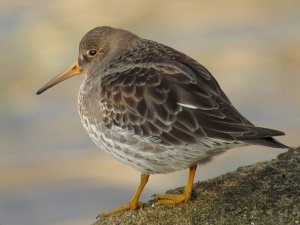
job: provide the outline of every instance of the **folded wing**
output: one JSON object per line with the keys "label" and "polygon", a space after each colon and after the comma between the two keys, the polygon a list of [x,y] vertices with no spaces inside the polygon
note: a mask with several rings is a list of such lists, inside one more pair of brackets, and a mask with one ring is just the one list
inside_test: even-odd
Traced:
{"label": "folded wing", "polygon": [[260,144],[275,147],[283,147],[271,137],[285,134],[279,131],[255,126],[251,123],[236,110],[221,89],[218,83],[206,69],[196,62],[184,56],[180,56],[183,58],[176,58],[172,60],[150,65],[152,66],[140,64],[119,72],[110,73],[102,78],[101,89],[102,91],[101,102],[105,109],[104,118],[107,127],[117,126],[122,129],[133,131],[135,135],[166,145],[177,145],[194,144],[202,138],[207,137],[229,141],[241,140],[253,144]]}

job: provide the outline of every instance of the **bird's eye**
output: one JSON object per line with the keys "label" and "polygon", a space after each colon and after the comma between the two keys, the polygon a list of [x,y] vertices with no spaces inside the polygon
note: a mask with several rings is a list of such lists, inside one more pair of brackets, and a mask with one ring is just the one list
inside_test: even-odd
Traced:
{"label": "bird's eye", "polygon": [[89,50],[88,53],[89,56],[93,57],[97,54],[97,50],[93,49],[91,50]]}

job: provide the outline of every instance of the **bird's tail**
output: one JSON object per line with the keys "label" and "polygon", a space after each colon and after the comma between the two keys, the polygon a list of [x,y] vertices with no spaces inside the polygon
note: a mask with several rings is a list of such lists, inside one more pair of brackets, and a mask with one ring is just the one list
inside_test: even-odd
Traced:
{"label": "bird's tail", "polygon": [[243,140],[244,142],[255,145],[261,145],[269,147],[278,148],[284,148],[289,149],[290,147],[279,142],[279,141],[272,137],[265,137],[267,138],[251,139]]}

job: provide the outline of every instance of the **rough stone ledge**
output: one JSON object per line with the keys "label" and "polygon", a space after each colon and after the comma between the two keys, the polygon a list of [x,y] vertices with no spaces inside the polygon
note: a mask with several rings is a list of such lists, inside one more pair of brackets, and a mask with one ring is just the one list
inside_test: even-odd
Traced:
{"label": "rough stone ledge", "polygon": [[[253,165],[239,168],[237,170],[207,181],[194,184],[192,201],[174,206],[153,206],[153,202],[149,201],[142,209],[120,213],[106,218],[102,218],[93,225],[113,224],[123,225],[128,224],[132,225],[136,224],[143,225],[194,225],[198,224],[205,225],[272,225],[292,225],[300,224],[300,148],[295,149],[290,149],[288,152],[281,154],[275,159],[271,161],[258,163]],[[178,193],[182,192],[183,188],[172,189],[167,193]]]}

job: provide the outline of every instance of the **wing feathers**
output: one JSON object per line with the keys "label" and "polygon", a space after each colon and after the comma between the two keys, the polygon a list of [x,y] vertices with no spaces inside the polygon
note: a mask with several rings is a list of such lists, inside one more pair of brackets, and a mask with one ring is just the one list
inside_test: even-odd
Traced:
{"label": "wing feathers", "polygon": [[249,143],[253,140],[265,139],[260,143],[266,143],[267,138],[284,134],[279,131],[257,127],[252,124],[235,109],[221,89],[218,83],[206,69],[194,61],[186,57],[181,55],[182,58],[175,59],[176,63],[171,65],[167,64],[160,67],[153,65],[149,68],[137,66],[121,72],[112,73],[103,77],[101,84],[101,103],[104,109],[103,113],[105,124],[111,127],[113,124],[123,129],[131,130],[137,135],[143,137],[148,137],[156,141],[160,140],[160,144],[173,145],[193,144],[197,142],[200,138],[207,137],[229,141],[244,140]]}

